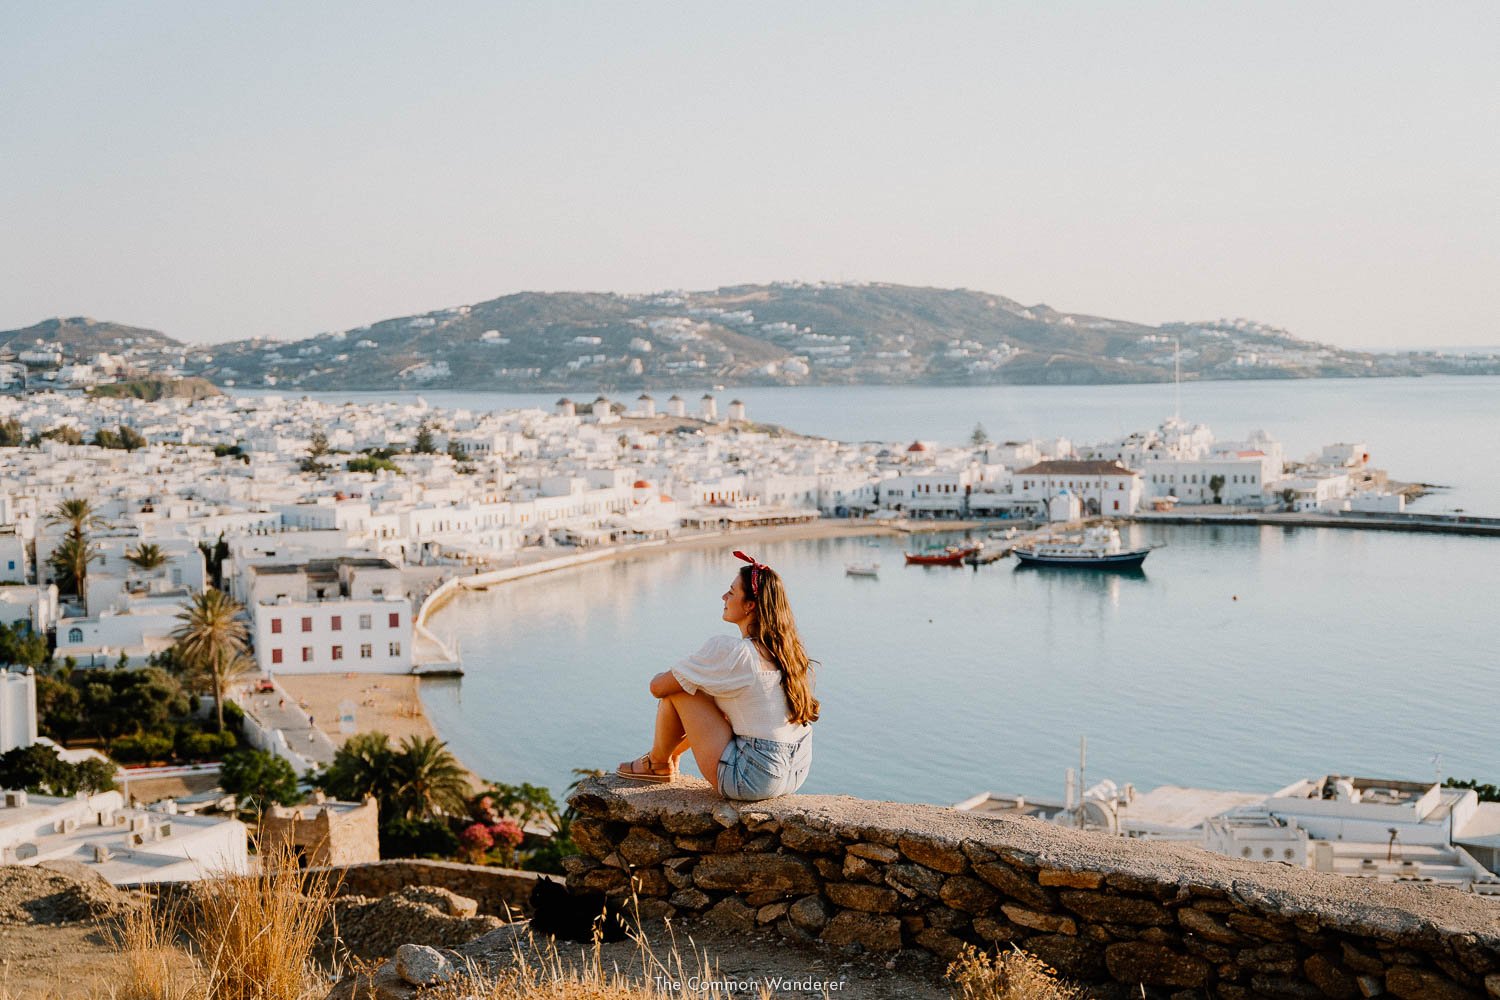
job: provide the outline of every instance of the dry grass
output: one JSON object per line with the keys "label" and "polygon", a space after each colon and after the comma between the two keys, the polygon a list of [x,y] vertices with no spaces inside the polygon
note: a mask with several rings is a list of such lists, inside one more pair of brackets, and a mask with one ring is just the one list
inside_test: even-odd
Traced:
{"label": "dry grass", "polygon": [[[198,883],[189,904],[172,910],[156,903],[126,917],[118,931],[118,947],[124,959],[121,978],[113,993],[115,1000],[301,1000],[327,989],[311,958],[321,930],[330,912],[334,888],[326,876],[300,871],[289,845],[263,845],[259,873],[224,875]],[[184,938],[195,956],[192,972],[185,974],[170,961]]]}
{"label": "dry grass", "polygon": [[686,946],[691,960],[685,961],[675,933],[668,921],[669,947],[664,955],[657,955],[644,934],[637,930],[629,935],[636,946],[635,959],[628,968],[605,967],[601,953],[601,936],[596,932],[592,951],[581,965],[564,961],[551,937],[543,947],[529,933],[524,946],[518,941],[513,950],[513,967],[500,973],[483,973],[473,969],[426,995],[433,1000],[667,1000],[729,1000],[733,998],[772,1000],[773,994],[765,985],[754,993],[724,987],[718,967],[689,940]]}
{"label": "dry grass", "polygon": [[199,987],[199,978],[184,968],[181,952],[176,943],[178,935],[175,915],[154,898],[148,898],[145,904],[127,913],[116,928],[116,946],[122,958],[121,983],[114,992],[114,1000],[192,1000]]}
{"label": "dry grass", "polygon": [[955,1000],[1082,1000],[1086,995],[1082,990],[1058,978],[1056,971],[1034,956],[1017,948],[1005,953],[989,955],[969,945],[947,969],[946,976],[953,983]]}

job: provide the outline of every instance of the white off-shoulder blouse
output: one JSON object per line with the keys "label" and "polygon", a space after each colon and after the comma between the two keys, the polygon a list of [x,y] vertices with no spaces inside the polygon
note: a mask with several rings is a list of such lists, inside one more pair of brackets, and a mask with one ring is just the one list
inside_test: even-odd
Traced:
{"label": "white off-shoulder blouse", "polygon": [[718,634],[708,640],[697,652],[679,662],[671,671],[685,692],[692,694],[702,691],[712,696],[727,717],[735,735],[796,743],[811,727],[789,722],[790,709],[782,687],[780,671],[764,657],[751,639]]}

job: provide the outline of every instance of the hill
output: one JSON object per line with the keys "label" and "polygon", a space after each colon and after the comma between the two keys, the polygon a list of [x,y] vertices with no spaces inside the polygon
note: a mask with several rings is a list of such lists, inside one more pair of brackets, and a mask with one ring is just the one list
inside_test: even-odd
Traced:
{"label": "hill", "polygon": [[[645,295],[594,293],[525,293],[381,322],[290,343],[255,341],[220,346],[209,376],[220,382],[337,390],[435,387],[524,390],[627,390],[705,385],[970,384],[1088,384],[1169,381],[1179,360],[1184,379],[1360,376],[1474,369],[1457,359],[1370,354],[1300,340],[1281,330],[1244,320],[1152,325],[1056,310],[984,292],[867,283],[815,284],[793,282]],[[1500,371],[1500,358],[1490,358],[1486,370]]]}
{"label": "hill", "polygon": [[0,351],[15,352],[45,345],[55,345],[79,357],[100,353],[122,353],[130,349],[182,349],[184,345],[158,331],[84,317],[58,318],[43,321],[26,328],[0,332]]}
{"label": "hill", "polygon": [[1169,381],[1180,364],[1183,379],[1350,377],[1444,373],[1500,373],[1500,354],[1466,356],[1440,353],[1374,354],[1300,340],[1285,331],[1247,320],[1149,324],[1062,311],[985,292],[883,284],[788,282],[636,295],[604,293],[520,293],[292,341],[252,340],[192,348],[152,331],[81,319],[55,320],[0,335],[0,345],[57,344],[76,354],[91,349],[125,351],[153,373],[198,375],[225,386],[276,386],[309,390],[457,389],[611,391],[727,384],[755,385],[924,384],[930,385],[1123,383]]}

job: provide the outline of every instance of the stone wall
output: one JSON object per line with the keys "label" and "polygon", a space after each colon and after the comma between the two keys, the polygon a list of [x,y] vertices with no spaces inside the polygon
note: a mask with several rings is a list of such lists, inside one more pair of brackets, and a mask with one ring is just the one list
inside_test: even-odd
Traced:
{"label": "stone wall", "polygon": [[313,869],[331,875],[340,895],[382,897],[410,886],[438,887],[478,902],[478,914],[495,916],[505,919],[508,911],[512,916],[529,912],[528,900],[533,885],[538,877],[537,873],[506,868],[427,860],[403,859]]}
{"label": "stone wall", "polygon": [[572,830],[583,856],[568,859],[570,886],[638,896],[642,917],[699,914],[730,927],[774,927],[780,934],[870,953],[919,948],[949,959],[965,944],[1025,948],[1074,980],[1126,996],[1223,997],[1364,997],[1384,993],[1404,998],[1500,997],[1500,902],[1434,886],[1383,883],[1220,857],[1188,846],[1126,840],[1024,820],[987,819],[935,806],[875,802],[839,796],[789,796],[758,803],[725,803],[699,781],[647,786],[612,777],[585,781],[570,799],[580,815]]}

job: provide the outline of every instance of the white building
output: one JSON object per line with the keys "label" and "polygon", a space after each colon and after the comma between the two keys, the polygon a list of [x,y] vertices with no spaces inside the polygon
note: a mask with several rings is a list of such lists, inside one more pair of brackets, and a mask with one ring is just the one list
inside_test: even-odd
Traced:
{"label": "white building", "polygon": [[0,793],[0,864],[27,864],[63,860],[78,862],[116,885],[193,880],[224,872],[245,874],[250,871],[247,828],[236,819],[215,818],[127,808],[120,792],[112,791],[66,798],[35,795],[9,790]]}
{"label": "white building", "polygon": [[1143,493],[1141,474],[1112,461],[1048,460],[1017,470],[1012,475],[1014,496],[1019,500],[1035,502],[1049,501],[1065,491],[1078,498],[1086,515],[1128,516],[1134,513],[1140,504]]}
{"label": "white building", "polygon": [[263,673],[334,673],[338,672],[407,673],[412,669],[413,615],[398,566],[386,559],[371,557],[341,557],[298,564],[254,565],[245,568],[250,580],[247,590],[256,663]]}
{"label": "white building", "polygon": [[34,672],[29,668],[23,672],[12,670],[0,671],[0,754],[19,747],[29,746],[37,741],[37,729]]}

